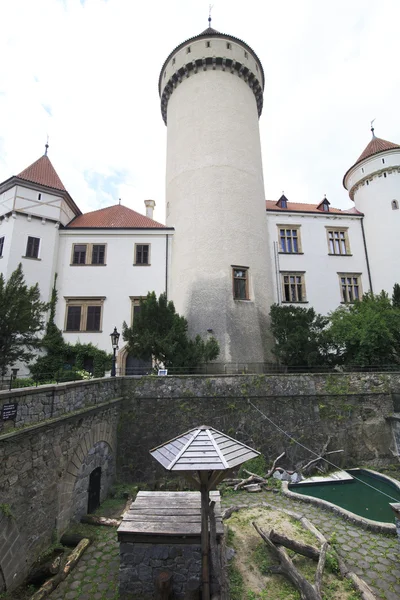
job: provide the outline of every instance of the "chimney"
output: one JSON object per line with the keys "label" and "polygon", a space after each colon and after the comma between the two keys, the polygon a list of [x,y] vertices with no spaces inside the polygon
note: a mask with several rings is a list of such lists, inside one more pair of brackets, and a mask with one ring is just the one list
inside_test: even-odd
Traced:
{"label": "chimney", "polygon": [[144,201],[146,208],[146,216],[152,219],[153,219],[153,214],[154,208],[156,204],[154,200],[148,199],[149,200],[144,200]]}

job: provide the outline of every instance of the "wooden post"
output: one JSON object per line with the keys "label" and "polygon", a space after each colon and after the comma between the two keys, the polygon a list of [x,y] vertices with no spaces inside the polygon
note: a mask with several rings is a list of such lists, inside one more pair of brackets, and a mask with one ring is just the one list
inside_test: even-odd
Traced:
{"label": "wooden post", "polygon": [[158,600],[169,600],[171,596],[172,592],[172,574],[167,571],[162,571],[158,576],[156,580],[156,593],[155,598]]}
{"label": "wooden post", "polygon": [[202,600],[210,600],[209,562],[209,542],[208,519],[208,507],[209,503],[208,482],[207,472],[199,472],[201,480],[201,486],[200,490],[201,494],[201,536],[202,558]]}

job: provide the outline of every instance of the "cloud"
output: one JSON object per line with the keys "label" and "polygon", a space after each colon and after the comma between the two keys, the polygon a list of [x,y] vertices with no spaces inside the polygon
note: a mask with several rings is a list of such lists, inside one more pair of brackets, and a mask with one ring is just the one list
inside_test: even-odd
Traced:
{"label": "cloud", "polygon": [[[198,0],[151,0],[141,3],[124,0],[63,0],[14,0],[0,5],[1,22],[18,23],[18,27],[5,27],[0,40],[1,63],[0,71],[0,129],[3,141],[0,164],[0,181],[19,172],[43,153],[48,133],[50,137],[49,155],[60,177],[82,211],[93,210],[122,198],[125,204],[143,213],[145,198],[154,198],[157,203],[155,219],[164,220],[164,194],[166,129],[161,118],[157,86],[160,67],[175,45],[207,28],[208,6]],[[400,124],[397,118],[400,77],[396,65],[400,3],[396,0],[339,0],[322,2],[318,0],[248,1],[245,7],[237,0],[218,0],[213,9],[213,26],[245,40],[256,52],[263,63],[266,79],[264,110],[260,122],[266,198],[278,198],[283,188],[292,201],[316,202],[326,193],[333,206],[346,207],[351,204],[341,184],[342,176],[370,140],[369,121],[376,116],[376,135],[400,142]]]}

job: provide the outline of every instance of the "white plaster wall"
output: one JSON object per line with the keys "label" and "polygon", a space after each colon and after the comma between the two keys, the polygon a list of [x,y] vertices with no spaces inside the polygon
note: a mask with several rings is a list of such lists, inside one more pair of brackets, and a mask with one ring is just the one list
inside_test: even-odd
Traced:
{"label": "white plaster wall", "polygon": [[[248,67],[257,77],[262,82],[262,75],[261,66],[258,60],[242,45],[238,42],[212,37],[203,39],[190,42],[173,55],[165,67],[161,79],[161,92],[170,78],[179,68],[196,59],[205,57],[206,58],[216,56],[234,60]],[[210,42],[210,47],[207,47],[207,41]],[[232,48],[227,48],[228,42]],[[190,46],[190,52],[187,51]]]}
{"label": "white plaster wall", "polygon": [[[271,278],[265,210],[264,191],[257,108],[254,94],[245,81],[228,71],[210,69],[200,70],[178,84],[169,100],[167,117],[168,123],[166,185],[167,225],[175,227],[171,271],[171,296],[179,313],[183,313],[188,319],[191,334],[207,335],[207,329],[212,329],[220,344],[222,361],[261,362],[265,359],[265,338],[267,315],[269,310]],[[231,264],[249,267],[251,302],[233,300]],[[191,55],[194,59],[197,55],[191,47]]]}
{"label": "white plaster wall", "polygon": [[[394,198],[400,204],[400,150],[381,154],[362,163],[347,177],[346,186],[348,190],[360,180],[361,185],[355,190],[354,199],[356,208],[365,214],[364,225],[369,258],[373,289],[374,293],[378,293],[383,289],[391,296],[394,283],[400,283],[400,269],[399,265],[400,249],[400,210],[393,210],[391,203]],[[362,180],[368,174],[368,183]],[[386,163],[381,163],[383,158]],[[361,168],[365,168],[362,174]]]}
{"label": "white plaster wall", "polygon": [[[61,206],[63,202],[62,197],[18,185],[15,197],[13,210],[53,220],[56,222],[61,220]],[[39,194],[41,194],[40,201],[38,198]]]}
{"label": "white plaster wall", "polygon": [[17,190],[17,186],[13,186],[13,187],[4,192],[0,196],[0,216],[4,215],[8,213],[13,210],[14,202],[14,198]]}
{"label": "white plaster wall", "polygon": [[[8,253],[6,261],[6,255],[2,260],[7,263],[6,274],[7,278],[17,267],[21,261],[26,284],[30,285],[39,284],[40,291],[42,300],[47,302],[49,299],[54,277],[54,271],[57,258],[58,246],[58,228],[56,228],[54,222],[47,221],[42,225],[42,220],[32,217],[30,222],[25,215],[16,214],[15,218],[10,217],[8,223],[3,222],[0,228],[0,232],[10,230],[6,235],[5,252]],[[39,254],[39,259],[25,258],[28,235],[40,239]]]}
{"label": "white plaster wall", "polygon": [[4,243],[2,256],[0,259],[0,271],[6,279],[8,279],[9,273],[9,268],[10,252],[12,245],[13,232],[14,228],[15,220],[11,218],[0,219],[0,237],[4,237]]}
{"label": "white plaster wall", "polygon": [[[62,331],[66,341],[73,343],[79,340],[83,343],[92,343],[107,352],[111,351],[110,335],[115,325],[121,333],[124,319],[129,325],[131,320],[131,303],[130,296],[146,296],[149,291],[155,291],[157,296],[165,291],[166,239],[166,232],[139,231],[135,232],[120,230],[112,231],[108,230],[84,231],[60,230],[60,248],[57,268],[58,276],[58,301],[56,317],[56,324]],[[66,306],[65,297],[105,297],[103,308],[102,332],[90,332],[70,333],[64,331]],[[71,265],[72,244],[107,244],[106,266],[85,265]],[[134,244],[151,244],[151,266],[134,266]],[[121,337],[120,348],[124,344]]]}
{"label": "white plaster wall", "polygon": [[[278,303],[278,286],[281,301],[282,295],[279,271],[305,271],[305,282],[307,303],[298,305],[304,307],[312,307],[318,312],[325,315],[339,306],[341,302],[341,292],[338,273],[360,273],[363,292],[369,291],[369,283],[362,234],[360,217],[312,215],[297,213],[277,213],[268,212],[267,216],[270,240],[280,248],[278,225],[295,226],[300,226],[302,254],[278,253],[278,266],[273,259],[274,287],[274,301]],[[329,255],[326,227],[347,228],[351,255]]]}

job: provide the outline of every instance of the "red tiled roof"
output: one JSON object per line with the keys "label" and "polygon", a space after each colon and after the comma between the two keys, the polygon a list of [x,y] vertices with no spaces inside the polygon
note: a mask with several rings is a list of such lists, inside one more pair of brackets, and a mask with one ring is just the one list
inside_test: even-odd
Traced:
{"label": "red tiled roof", "polygon": [[20,173],[19,173],[17,177],[28,181],[34,183],[56,189],[63,191],[67,191],[56,172],[50,160],[47,155],[43,155],[36,161],[29,166]]}
{"label": "red tiled roof", "polygon": [[66,228],[165,228],[165,225],[159,223],[123,205],[118,204],[112,206],[84,214],[80,215],[68,224]]}
{"label": "red tiled roof", "polygon": [[335,208],[329,207],[329,211],[326,212],[322,210],[317,208],[321,203],[315,205],[313,204],[302,203],[292,202],[287,202],[287,208],[280,208],[275,201],[266,200],[266,210],[272,211],[283,212],[281,213],[290,212],[299,212],[316,213],[320,213],[324,215],[335,214],[363,214],[352,208],[347,210],[343,210]]}
{"label": "red tiled roof", "polygon": [[374,136],[355,163],[356,164],[360,162],[369,157],[382,152],[393,149],[400,149],[399,145],[386,140],[381,139]]}
{"label": "red tiled roof", "polygon": [[378,138],[373,135],[373,137],[357,160],[346,172],[343,178],[343,185],[345,188],[345,181],[348,174],[354,167],[364,160],[370,157],[383,152],[394,149],[400,149],[400,145],[391,142],[380,138]]}

